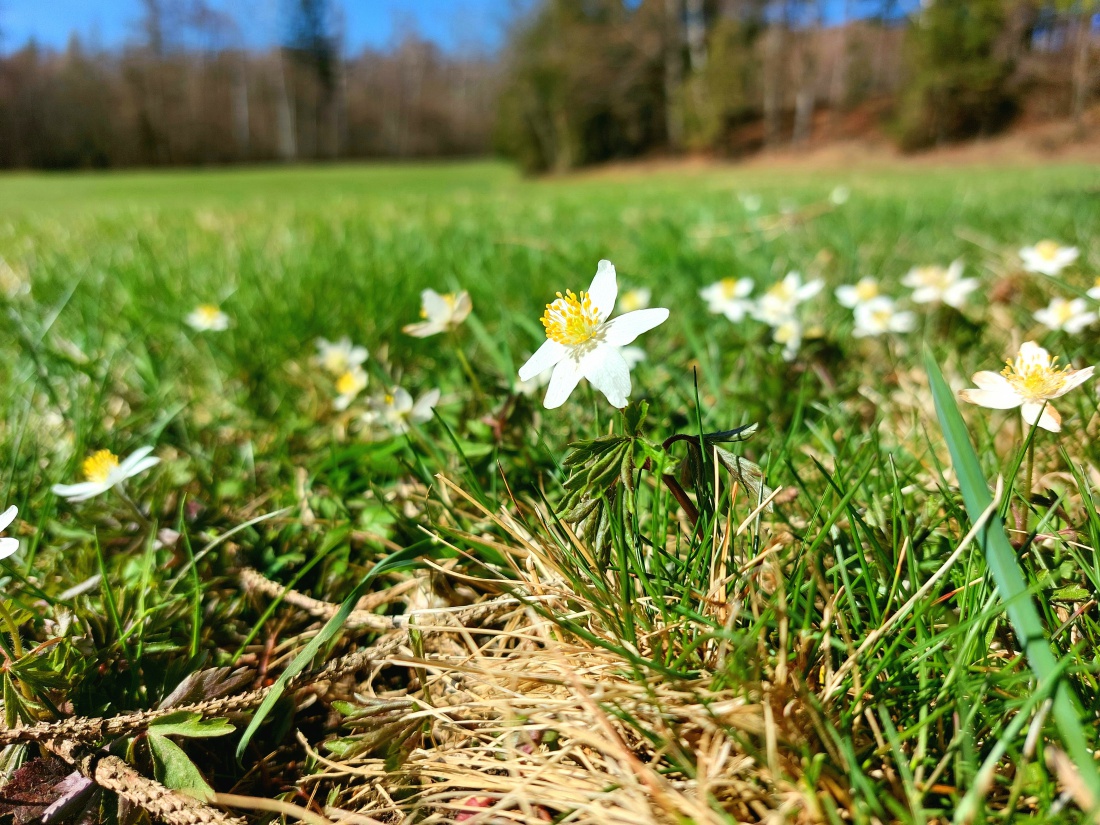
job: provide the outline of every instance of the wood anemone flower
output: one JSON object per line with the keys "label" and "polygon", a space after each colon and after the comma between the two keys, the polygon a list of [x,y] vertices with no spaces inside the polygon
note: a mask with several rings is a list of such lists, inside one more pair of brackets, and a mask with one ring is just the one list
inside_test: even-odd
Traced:
{"label": "wood anemone flower", "polygon": [[147,470],[159,463],[160,459],[149,455],[155,448],[149,446],[140,448],[122,461],[108,450],[100,450],[88,457],[83,463],[82,467],[86,481],[72,485],[60,484],[53,485],[52,492],[74,502],[83,501],[101,494],[122,483],[126,480]]}
{"label": "wood anemone flower", "polygon": [[999,373],[984,371],[977,373],[971,378],[977,386],[959,393],[963,400],[992,409],[1020,409],[1025,423],[1053,432],[1061,431],[1061,415],[1048,403],[1079,386],[1093,376],[1093,365],[1080,370],[1056,366],[1057,359],[1036,343],[1029,341],[1021,345],[1019,353],[1014,361],[1008,361],[1006,367]]}
{"label": "wood anemone flower", "polygon": [[456,328],[468,317],[472,309],[472,303],[468,292],[441,294],[432,289],[424,289],[421,294],[421,315],[422,321],[402,327],[404,332],[414,337],[425,338]]}
{"label": "wood anemone flower", "polygon": [[1079,255],[1079,250],[1075,247],[1064,247],[1052,240],[1043,240],[1032,246],[1023,247],[1019,252],[1025,271],[1038,273],[1053,277],[1059,275],[1061,271],[1075,262]]}
{"label": "wood anemone flower", "polygon": [[669,317],[669,310],[664,308],[642,309],[610,319],[617,297],[616,270],[609,260],[601,260],[588,292],[557,294],[557,299],[548,305],[541,320],[548,339],[519,370],[519,377],[523,382],[554,368],[543,404],[548,409],[560,408],[583,377],[601,391],[612,405],[618,408],[625,407],[631,390],[630,369],[622,351],[641,334],[663,323]]}

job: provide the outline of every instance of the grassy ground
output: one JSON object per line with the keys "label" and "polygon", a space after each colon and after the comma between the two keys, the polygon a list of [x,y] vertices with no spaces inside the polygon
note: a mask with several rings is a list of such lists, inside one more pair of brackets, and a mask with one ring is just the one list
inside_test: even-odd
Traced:
{"label": "grassy ground", "polygon": [[[884,170],[840,174],[728,169],[525,183],[497,164],[0,178],[0,284],[6,289],[0,457],[20,551],[3,562],[3,706],[8,726],[77,718],[63,733],[6,737],[7,796],[21,822],[61,797],[97,820],[130,822],[160,784],[258,816],[256,799],[280,800],[283,815],[355,822],[502,817],[514,821],[722,821],[779,815],[802,821],[917,822],[1034,817],[1087,820],[1096,732],[1100,580],[1096,382],[1059,399],[1062,433],[1036,432],[1030,475],[1019,414],[961,405],[984,485],[959,469],[965,450],[949,392],[938,413],[924,360],[925,345],[955,391],[977,370],[996,370],[1029,338],[1078,368],[1100,362],[1095,326],[1077,335],[1046,331],[1031,315],[1054,295],[1077,296],[1094,284],[1100,259],[1100,174],[1090,167]],[[517,390],[516,370],[544,339],[538,316],[557,291],[586,289],[601,257],[616,263],[621,288],[646,287],[671,320],[639,339],[648,358],[633,371],[633,401],[649,401],[640,435],[586,383],[558,411]],[[917,305],[917,329],[885,338],[853,338],[852,313],[833,300],[832,287],[874,274],[898,298],[909,267],[961,259],[981,285],[962,310]],[[697,291],[724,276],[751,276],[758,294],[793,268],[828,285],[802,308],[808,339],[789,362],[764,324],[709,315]],[[608,514],[601,540],[565,518],[568,445],[614,431],[631,440],[634,485],[573,477]],[[50,485],[80,481],[84,457],[103,448],[122,456],[148,444],[160,464],[84,504],[57,498]],[[761,465],[776,496],[769,511],[684,439],[756,422],[759,433],[731,450]],[[368,388],[341,412],[333,379],[315,361],[315,339],[345,336],[370,349]],[[405,335],[424,288],[470,291],[474,314],[455,331],[422,340]],[[441,389],[435,419],[391,437],[361,417],[398,384],[414,396]],[[79,720],[159,707],[182,682],[213,704],[151,727],[148,718],[100,728]],[[1080,261],[1056,279],[1022,272],[1015,250],[1046,237],[1081,248]],[[964,541],[998,475],[1006,479],[999,509],[1007,523]],[[241,740],[249,716],[279,675],[312,662]],[[226,331],[195,332],[184,317],[202,303],[218,304],[231,321]],[[58,783],[74,767],[95,780],[77,792]],[[1012,594],[1006,571],[1021,570],[1029,594]],[[88,759],[109,744],[111,777]],[[1065,726],[1067,706],[1079,721],[1077,750]],[[172,821],[211,821],[204,805]],[[838,183],[852,191],[839,207],[827,200]],[[373,649],[368,667],[339,657]],[[687,488],[687,507],[661,471]],[[760,194],[758,214],[737,196]],[[1029,602],[1043,635],[1028,632]]]}

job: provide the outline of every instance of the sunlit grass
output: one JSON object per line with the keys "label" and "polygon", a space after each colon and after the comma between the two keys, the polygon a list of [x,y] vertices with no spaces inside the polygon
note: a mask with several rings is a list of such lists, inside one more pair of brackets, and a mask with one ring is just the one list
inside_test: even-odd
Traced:
{"label": "sunlit grass", "polygon": [[[93,176],[19,176],[0,179],[0,284],[8,294],[0,365],[5,505],[18,504],[20,551],[4,561],[4,707],[8,725],[156,707],[187,675],[208,666],[253,665],[268,680],[341,652],[358,638],[242,591],[237,576],[246,567],[322,601],[341,604],[371,572],[373,590],[395,592],[374,609],[397,613],[511,590],[558,623],[563,637],[598,650],[660,702],[682,695],[732,692],[767,710],[770,735],[725,731],[768,775],[765,793],[821,794],[822,816],[918,822],[951,815],[960,802],[1014,815],[1081,817],[1045,760],[1066,721],[1065,702],[1047,719],[1048,683],[1036,683],[977,540],[942,570],[972,525],[938,420],[922,356],[925,344],[956,392],[976,370],[998,370],[1029,339],[1079,368],[1100,362],[1094,326],[1077,335],[1047,331],[1032,315],[1055,297],[1084,296],[1100,263],[1100,175],[1088,168],[894,169],[837,173],[731,170],[525,182],[500,165],[450,167],[359,167]],[[1097,391],[1091,382],[1057,400],[1063,432],[1034,434],[1032,458],[1019,412],[961,406],[984,481],[1006,478],[999,514],[1065,685],[1084,707],[1084,741],[1095,747],[1100,520],[1091,488],[1098,484]],[[670,319],[638,340],[648,358],[632,370],[633,400],[650,404],[635,449],[634,490],[607,488],[607,523],[600,541],[565,520],[568,444],[624,430],[626,420],[583,382],[560,410],[542,410],[542,391],[515,393],[518,369],[546,338],[538,319],[557,291],[585,289],[600,258],[615,262],[620,288],[645,287]],[[724,278],[753,278],[756,296],[793,269],[826,285],[800,307],[804,339],[789,361],[765,324],[710,314],[699,290]],[[871,275],[916,318],[912,332],[855,338],[855,320],[832,290]],[[272,722],[241,746],[242,769],[227,758],[200,763],[214,789],[272,796],[299,776],[244,772],[274,750],[284,732]],[[153,444],[160,464],[83,504],[54,497],[50,486],[81,481],[82,462],[101,449],[122,457]],[[689,454],[705,435],[758,423],[753,440],[724,447],[763,466],[776,498],[770,511],[719,463]],[[960,309],[913,303],[901,279],[914,267],[958,261],[980,284]],[[691,745],[632,705],[605,709],[661,755],[660,770],[687,781],[698,767]],[[401,331],[420,319],[422,289],[470,292],[473,315],[421,340]],[[344,410],[338,375],[317,361],[317,340],[346,337],[371,353]],[[1057,279],[1023,272],[1016,251],[1047,237],[1080,248],[1080,260]],[[440,389],[435,418],[407,417],[398,429],[381,426],[398,386],[415,400]],[[225,312],[228,328],[194,329],[187,316],[205,304]],[[456,578],[404,572],[410,558],[439,560]],[[314,744],[337,732],[323,714],[308,711],[305,723]],[[399,692],[425,675],[415,669],[387,675],[386,689]],[[828,201],[838,183],[852,191],[841,206]],[[760,195],[760,212],[749,212],[738,195]],[[907,602],[935,574],[936,586],[911,605]],[[695,502],[692,516],[666,474]],[[721,793],[703,804],[735,810]]]}

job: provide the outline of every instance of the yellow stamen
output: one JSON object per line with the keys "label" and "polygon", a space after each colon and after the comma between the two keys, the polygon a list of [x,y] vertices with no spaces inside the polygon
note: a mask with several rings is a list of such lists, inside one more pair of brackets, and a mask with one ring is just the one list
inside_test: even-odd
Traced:
{"label": "yellow stamen", "polygon": [[354,372],[348,371],[342,374],[336,381],[336,389],[342,395],[354,394],[361,389],[361,380]]}
{"label": "yellow stamen", "polygon": [[1028,401],[1035,402],[1045,401],[1055,397],[1062,388],[1067,378],[1074,372],[1068,365],[1061,368],[1056,367],[1057,357],[1050,359],[1026,359],[1019,355],[1014,362],[1009,360],[1001,373],[1019,394]]}
{"label": "yellow stamen", "polygon": [[879,292],[878,284],[874,280],[868,279],[861,279],[856,286],[856,294],[861,301],[867,301],[878,296]]}
{"label": "yellow stamen", "polygon": [[209,322],[216,320],[221,314],[219,307],[211,304],[202,304],[197,309],[197,313],[205,320]]}
{"label": "yellow stamen", "polygon": [[94,453],[83,461],[82,469],[85,477],[90,482],[103,483],[107,481],[112,471],[119,467],[119,458],[108,450],[104,449]]}
{"label": "yellow stamen", "polygon": [[720,280],[722,296],[727,300],[735,298],[738,285],[738,279],[731,277],[727,277]]}
{"label": "yellow stamen", "polygon": [[1045,240],[1035,244],[1035,251],[1044,260],[1050,261],[1055,259],[1060,249],[1059,243],[1051,240]]}
{"label": "yellow stamen", "polygon": [[598,310],[592,306],[591,299],[588,293],[582,291],[579,296],[568,290],[564,296],[558,291],[556,301],[546,305],[546,310],[541,319],[548,339],[569,346],[577,346],[590,340],[600,328],[601,320]]}

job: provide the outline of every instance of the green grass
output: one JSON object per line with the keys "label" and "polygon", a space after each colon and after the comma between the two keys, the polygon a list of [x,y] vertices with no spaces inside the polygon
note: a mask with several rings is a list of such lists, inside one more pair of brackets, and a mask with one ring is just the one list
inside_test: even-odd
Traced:
{"label": "green grass", "polygon": [[[309,624],[266,610],[237,589],[235,571],[246,564],[319,599],[340,603],[391,550],[423,544],[427,528],[463,551],[462,572],[479,577],[508,567],[481,535],[508,536],[440,491],[440,472],[492,511],[563,501],[567,444],[622,428],[618,414],[584,383],[561,410],[542,411],[538,396],[509,398],[518,368],[543,339],[538,316],[556,291],[586,289],[601,257],[616,263],[621,289],[645,286],[672,318],[639,340],[649,359],[634,370],[634,399],[649,400],[644,438],[651,444],[757,422],[761,431],[737,451],[765,467],[778,504],[727,549],[733,568],[764,553],[774,561],[726,584],[726,596],[753,604],[726,626],[708,612],[715,526],[732,507],[735,526],[753,507],[706,471],[686,485],[701,505],[701,531],[682,529],[657,465],[685,455],[683,445],[656,449],[635,493],[612,487],[606,567],[562,542],[559,565],[608,633],[590,641],[621,650],[640,678],[697,679],[752,693],[779,680],[813,727],[786,755],[810,788],[826,773],[849,792],[844,804],[854,821],[923,821],[950,816],[969,791],[977,815],[1006,821],[1032,816],[1087,821],[1044,765],[1045,749],[1064,746],[1052,716],[1025,750],[1030,725],[1052,685],[1034,679],[977,541],[919,604],[870,645],[827,693],[828,678],[940,567],[970,527],[922,361],[925,344],[956,391],[979,369],[995,369],[1031,337],[1074,366],[1100,363],[1095,327],[1078,336],[1046,332],[1030,316],[1052,296],[1080,294],[1100,273],[1100,173],[1088,167],[870,169],[851,173],[731,169],[526,182],[499,164],[0,177],[0,256],[32,290],[6,299],[0,362],[4,409],[0,442],[6,502],[20,505],[22,551],[4,562],[7,723],[67,714],[100,715],[156,706],[187,674],[206,666],[263,662],[266,649],[285,669]],[[1036,433],[1036,496],[1022,495],[1022,470],[1006,492],[1007,536],[1059,663],[1061,684],[1077,695],[1087,744],[1096,745],[1100,516],[1091,490],[1098,482],[1098,391],[1092,382],[1057,401],[1065,431]],[[957,259],[983,284],[964,311],[921,309],[918,330],[886,340],[853,338],[851,314],[832,299],[832,287],[874,274],[901,298],[899,280],[911,266]],[[794,268],[829,285],[804,311],[816,333],[789,364],[763,325],[708,316],[697,291],[724,276],[751,276],[761,290]],[[126,487],[155,528],[147,528],[113,492],[81,505],[59,501],[48,488],[77,480],[83,457],[102,447],[123,455],[150,443],[163,463]],[[406,437],[365,440],[356,415],[389,382],[419,393],[442,388],[438,417]],[[370,348],[371,386],[346,416],[332,410],[333,382],[312,361],[315,339],[346,336]],[[965,406],[962,411],[986,481],[1021,466],[1020,415]],[[417,317],[424,287],[470,290],[474,316],[455,333],[417,341],[400,331]],[[1081,261],[1058,280],[1019,272],[1015,250],[1047,237],[1081,248]],[[225,791],[280,740],[272,724],[242,752],[244,768],[218,762],[206,779]],[[218,303],[233,321],[226,332],[197,334],[182,319],[200,303]],[[762,195],[761,226],[736,199],[744,191]],[[274,795],[280,782],[251,773],[247,792]],[[286,508],[209,549],[211,540],[259,516]],[[852,188],[846,205],[827,208],[827,195],[837,183]],[[993,770],[989,794],[972,790],[984,763]],[[704,654],[713,638],[729,645],[718,666]],[[156,527],[182,531],[178,544],[154,542]],[[586,624],[557,616],[566,631],[585,639]]]}

